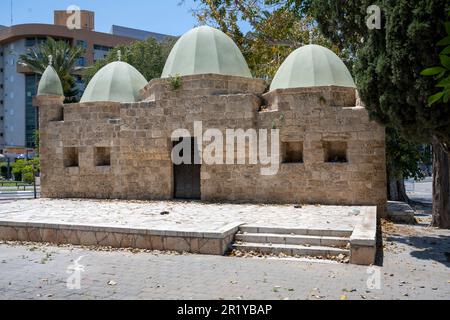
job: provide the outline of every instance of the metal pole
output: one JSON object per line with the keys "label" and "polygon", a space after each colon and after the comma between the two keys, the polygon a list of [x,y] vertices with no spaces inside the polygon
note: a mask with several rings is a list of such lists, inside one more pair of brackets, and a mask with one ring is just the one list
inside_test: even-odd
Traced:
{"label": "metal pole", "polygon": [[37,195],[36,180],[36,173],[35,166],[33,163],[33,178],[34,176],[33,183],[34,195],[34,199],[37,199]]}

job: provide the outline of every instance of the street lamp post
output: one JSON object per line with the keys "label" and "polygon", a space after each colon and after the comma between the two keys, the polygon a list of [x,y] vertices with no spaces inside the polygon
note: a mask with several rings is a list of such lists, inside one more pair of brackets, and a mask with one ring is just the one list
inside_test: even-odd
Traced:
{"label": "street lamp post", "polygon": [[34,162],[32,166],[33,170],[33,185],[34,195],[34,199],[37,199],[37,195],[36,180],[36,172],[37,174],[36,169]]}

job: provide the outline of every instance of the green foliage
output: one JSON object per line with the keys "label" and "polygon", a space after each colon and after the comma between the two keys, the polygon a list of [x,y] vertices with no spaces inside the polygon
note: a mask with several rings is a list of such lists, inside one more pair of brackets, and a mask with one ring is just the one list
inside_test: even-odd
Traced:
{"label": "green foliage", "polygon": [[121,50],[121,60],[128,63],[136,68],[149,81],[152,79],[160,77],[164,67],[165,62],[175,42],[175,40],[171,38],[166,39],[163,43],[158,43],[154,38],[150,38],[144,41],[136,41],[129,45],[120,45],[111,50],[105,58],[96,62],[92,67],[87,70],[83,76],[84,83],[88,83],[97,72],[107,64],[118,60],[118,51]]}
{"label": "green foliage", "polygon": [[[445,22],[445,28],[447,35],[445,38],[438,42],[437,46],[446,46],[440,53],[439,58],[440,56],[441,67],[436,67],[428,68],[422,71],[421,75],[426,76],[434,76],[437,82],[436,87],[443,89],[441,91],[433,95],[428,98],[428,105],[431,106],[436,103],[441,101],[446,104],[449,102],[450,96],[450,21]],[[449,16],[450,18],[450,11]]]}
{"label": "green foliage", "polygon": [[76,88],[76,82],[72,74],[73,74],[78,58],[84,55],[84,49],[79,47],[72,47],[68,42],[62,41],[56,41],[52,38],[48,37],[45,42],[35,48],[29,49],[29,52],[20,56],[20,62],[27,66],[37,73],[42,75],[49,64],[49,56],[52,56],[53,60],[53,66],[57,73],[61,81],[66,99],[66,102],[76,102],[77,100],[78,91]]}
{"label": "green foliage", "polygon": [[182,84],[182,81],[180,76],[178,75],[174,75],[176,76],[170,76],[169,78],[169,82],[172,90],[176,90],[180,88]]}
{"label": "green foliage", "polygon": [[18,160],[11,165],[12,169],[12,173],[16,176],[20,176],[22,177],[22,181],[30,184],[33,183],[35,174],[40,171],[39,170],[40,166],[39,158],[35,158],[31,160]]}
{"label": "green foliage", "polygon": [[[373,119],[396,130],[405,139],[413,143],[429,143],[435,135],[443,145],[450,149],[450,109],[438,102],[429,107],[427,98],[436,93],[434,78],[421,76],[421,72],[428,67],[440,64],[439,51],[435,44],[446,36],[445,24],[450,3],[442,0],[413,1],[405,0],[381,0],[375,1],[357,0],[340,6],[336,1],[320,0],[313,0],[310,9],[317,20],[321,30],[334,42],[343,48],[347,47],[357,58],[355,63],[354,72],[360,95]],[[380,6],[382,13],[382,28],[378,30],[369,30],[365,22],[368,6],[373,4]]]}
{"label": "green foliage", "polygon": [[[253,76],[265,79],[272,79],[282,63],[292,51],[306,44],[312,43],[322,45],[329,48],[339,55],[346,61],[351,63],[350,58],[345,51],[341,51],[321,34],[314,19],[305,14],[307,1],[277,0],[242,0],[238,1],[220,0],[213,1],[209,0],[194,0],[199,6],[194,10],[194,14],[200,23],[217,27],[230,36],[241,50],[252,72]],[[241,29],[243,21],[251,26],[251,31],[245,35]]]}
{"label": "green foliage", "polygon": [[0,162],[0,180],[4,180],[6,179],[7,163],[3,162]]}
{"label": "green foliage", "polygon": [[425,177],[418,164],[431,165],[432,161],[432,156],[428,149],[406,140],[397,133],[395,129],[387,128],[387,135],[386,145],[387,151],[387,167],[390,178],[397,180],[412,178],[416,180],[419,180]]}
{"label": "green foliage", "polygon": [[35,130],[33,134],[34,140],[35,150],[37,154],[38,155],[39,155],[40,149],[40,135],[39,130]]}

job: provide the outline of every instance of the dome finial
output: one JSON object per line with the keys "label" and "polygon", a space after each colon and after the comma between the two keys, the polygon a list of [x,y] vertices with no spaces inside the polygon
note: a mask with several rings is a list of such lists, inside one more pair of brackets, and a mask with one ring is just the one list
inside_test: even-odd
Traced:
{"label": "dome finial", "polygon": [[52,66],[53,64],[53,57],[54,56],[50,55],[48,57],[48,62],[49,66]]}
{"label": "dome finial", "polygon": [[122,61],[122,53],[120,49],[119,51],[118,49],[117,54],[118,61]]}

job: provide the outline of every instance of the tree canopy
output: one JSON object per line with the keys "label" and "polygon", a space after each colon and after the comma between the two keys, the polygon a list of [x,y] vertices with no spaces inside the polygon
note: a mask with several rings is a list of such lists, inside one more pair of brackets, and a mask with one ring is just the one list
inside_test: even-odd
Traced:
{"label": "tree canopy", "polygon": [[175,42],[175,39],[169,38],[161,43],[152,38],[150,38],[144,41],[136,41],[129,45],[120,45],[111,50],[104,59],[97,61],[90,69],[89,67],[83,76],[83,79],[87,84],[93,76],[103,67],[107,64],[118,60],[118,51],[121,50],[121,60],[128,63],[136,68],[149,81],[152,79],[160,77],[164,67],[165,62]]}
{"label": "tree canopy", "polygon": [[[311,43],[322,45],[331,49],[347,62],[351,61],[346,51],[341,51],[320,33],[315,20],[310,16],[303,14],[303,6],[301,1],[255,0],[239,0],[235,1],[223,0],[219,1],[203,0],[196,0],[197,6],[194,10],[194,14],[201,24],[207,24],[218,28],[230,36],[240,48],[254,76],[259,78],[272,79],[280,66],[291,52],[303,45]],[[243,30],[243,25],[249,25],[251,30],[245,34]]]}
{"label": "tree canopy", "polygon": [[[436,93],[434,80],[421,75],[422,70],[440,63],[439,48],[435,45],[446,36],[445,27],[446,17],[450,6],[448,2],[440,0],[412,1],[404,0],[394,0],[371,1],[361,0],[337,7],[334,1],[316,0],[312,7],[320,27],[324,34],[341,46],[355,42],[354,48],[358,58],[354,70],[355,76],[361,97],[365,103],[372,117],[381,123],[397,129],[407,140],[421,142],[431,142],[433,136],[437,136],[443,145],[450,146],[450,109],[443,102],[428,106],[428,97]],[[377,4],[382,10],[382,27],[378,30],[369,30],[366,25],[367,9],[370,4]]]}
{"label": "tree canopy", "polygon": [[447,23],[446,21],[445,26],[447,37],[438,42],[437,46],[445,47],[440,53],[441,66],[434,67],[425,69],[421,74],[425,76],[434,76],[438,81],[436,85],[437,88],[442,88],[439,92],[429,97],[428,101],[429,105],[431,105],[439,101],[446,103],[450,102],[450,13],[449,11]]}
{"label": "tree canopy", "polygon": [[32,69],[32,70],[38,74],[43,74],[49,63],[49,57],[52,56],[52,65],[56,71],[61,81],[66,99],[66,102],[72,102],[76,101],[78,93],[76,86],[76,82],[72,74],[74,72],[77,60],[84,54],[84,49],[79,47],[72,47],[67,41],[57,41],[50,37],[44,42],[35,48],[31,48],[27,53],[20,56],[20,62]]}

